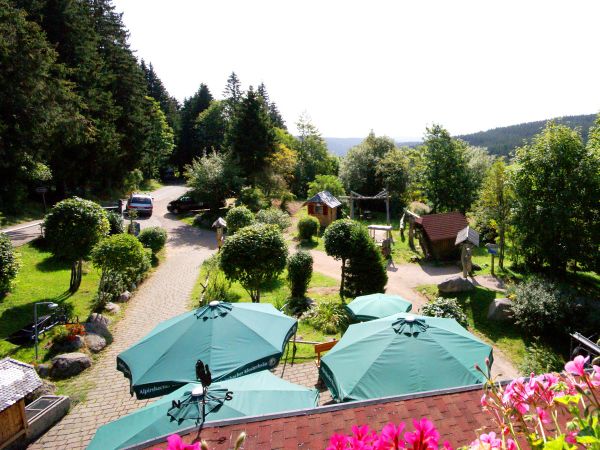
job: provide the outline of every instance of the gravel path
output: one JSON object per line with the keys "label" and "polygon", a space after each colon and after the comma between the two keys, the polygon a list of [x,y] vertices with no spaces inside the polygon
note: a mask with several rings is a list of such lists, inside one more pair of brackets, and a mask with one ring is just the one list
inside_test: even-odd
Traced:
{"label": "gravel path", "polygon": [[160,322],[185,311],[191,291],[195,283],[202,261],[216,250],[214,233],[188,226],[167,212],[166,206],[169,201],[183,194],[187,188],[178,186],[168,186],[154,192],[155,205],[154,214],[150,219],[140,220],[142,227],[159,225],[167,229],[168,236],[166,260],[161,264],[151,277],[143,283],[128,304],[123,319],[117,323],[113,330],[114,341],[101,355],[90,370],[75,380],[82,386],[93,385],[87,395],[86,401],[76,405],[64,419],[28,448],[34,449],[84,449],[99,426],[116,419],[146,405],[149,401],[139,401],[129,395],[129,382],[116,368],[116,355],[136,342]]}
{"label": "gravel path", "polygon": [[[413,311],[418,312],[427,301],[425,297],[414,289],[418,286],[429,284],[437,284],[453,276],[460,274],[460,268],[452,266],[436,266],[413,264],[403,264],[401,265],[388,267],[388,282],[386,288],[387,293],[400,295],[413,303]],[[341,280],[341,262],[318,250],[311,250],[314,263],[313,267],[315,271],[336,279]],[[519,376],[519,372],[505,355],[494,346],[494,361],[492,374],[500,379],[512,379]],[[486,276],[478,276],[474,278],[475,284],[495,290],[501,290],[502,286],[498,284],[494,278]]]}

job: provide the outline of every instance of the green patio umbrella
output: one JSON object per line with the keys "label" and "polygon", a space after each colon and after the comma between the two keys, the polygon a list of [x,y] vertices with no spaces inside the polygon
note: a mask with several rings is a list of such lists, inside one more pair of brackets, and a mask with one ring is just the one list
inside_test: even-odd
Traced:
{"label": "green patio umbrella", "polygon": [[369,399],[477,384],[484,381],[484,376],[473,368],[476,363],[485,368],[485,358],[492,360],[492,348],[478,339],[452,319],[418,316],[403,313],[381,319],[351,325],[335,347],[321,359],[320,374],[336,401],[348,401]]}
{"label": "green patio umbrella", "polygon": [[210,367],[213,381],[237,377],[276,366],[287,342],[297,329],[297,321],[283,314],[270,304],[211,302],[209,305],[183,314],[161,323],[145,337],[117,357],[117,367],[131,382],[131,389],[140,400],[167,394],[188,383],[196,381],[195,364],[199,359]]}
{"label": "green patio umbrella", "polygon": [[386,317],[398,313],[409,312],[412,308],[412,304],[400,296],[377,293],[357,297],[344,307],[355,321],[367,321]]}
{"label": "green patio umbrella", "polygon": [[196,428],[203,423],[246,416],[251,416],[317,407],[319,395],[317,390],[293,384],[282,379],[266,370],[235,379],[225,380],[211,385],[208,389],[205,410],[205,420],[202,420],[202,385],[198,383],[191,383],[139,410],[100,427],[87,448],[91,450],[112,450],[125,448],[163,436]]}

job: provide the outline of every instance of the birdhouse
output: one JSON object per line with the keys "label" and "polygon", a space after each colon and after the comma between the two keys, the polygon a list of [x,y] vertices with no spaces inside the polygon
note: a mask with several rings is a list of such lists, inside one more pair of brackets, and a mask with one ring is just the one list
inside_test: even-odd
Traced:
{"label": "birdhouse", "polygon": [[306,205],[308,209],[308,214],[318,219],[322,227],[326,227],[338,218],[338,210],[342,203],[328,191],[321,191],[306,201],[302,206]]}

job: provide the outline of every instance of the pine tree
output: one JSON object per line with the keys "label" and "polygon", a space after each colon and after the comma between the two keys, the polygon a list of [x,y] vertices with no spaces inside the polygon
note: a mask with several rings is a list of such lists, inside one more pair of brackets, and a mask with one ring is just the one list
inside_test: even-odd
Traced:
{"label": "pine tree", "polygon": [[228,78],[226,86],[223,92],[223,96],[225,101],[225,113],[228,120],[234,115],[235,110],[239,104],[242,99],[243,94],[241,88],[241,83],[235,72],[232,72]]}
{"label": "pine tree", "polygon": [[255,184],[266,163],[267,158],[276,151],[275,132],[261,97],[250,87],[246,95],[240,102],[236,110],[226,135],[226,142],[233,155],[239,162],[241,168],[246,176],[250,179],[251,183]]}
{"label": "pine tree", "polygon": [[161,109],[165,115],[169,125],[173,130],[176,136],[178,136],[180,129],[179,105],[176,99],[170,96],[167,90],[155,71],[151,62],[147,66],[142,59],[140,66],[144,72],[149,96],[155,99],[160,105]]}
{"label": "pine tree", "polygon": [[208,108],[213,100],[212,94],[206,85],[202,83],[197,91],[192,97],[185,99],[180,115],[181,119],[181,125],[177,149],[174,155],[176,163],[179,167],[181,173],[185,165],[191,163],[193,158],[201,155],[201,148],[194,129],[196,121],[199,115]]}
{"label": "pine tree", "polygon": [[285,123],[275,103],[270,101],[269,96],[267,92],[266,87],[262,82],[257,89],[257,93],[263,100],[266,108],[268,112],[269,117],[272,123],[275,127],[287,130]]}

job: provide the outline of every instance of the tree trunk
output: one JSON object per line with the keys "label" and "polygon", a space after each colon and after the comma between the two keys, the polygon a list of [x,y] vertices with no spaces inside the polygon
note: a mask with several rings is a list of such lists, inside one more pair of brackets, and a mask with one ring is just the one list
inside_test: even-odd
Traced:
{"label": "tree trunk", "polygon": [[72,264],[71,270],[70,285],[69,290],[73,293],[77,291],[80,286],[82,277],[82,261],[83,260],[79,259]]}
{"label": "tree trunk", "polygon": [[504,256],[505,248],[505,230],[503,225],[501,225],[499,230],[500,234],[499,239],[499,258],[498,262],[500,270],[501,269],[503,269]]}
{"label": "tree trunk", "polygon": [[340,296],[343,300],[345,297],[345,291],[344,293],[345,287],[345,262],[346,262],[345,258],[342,258],[341,278],[340,289]]}

